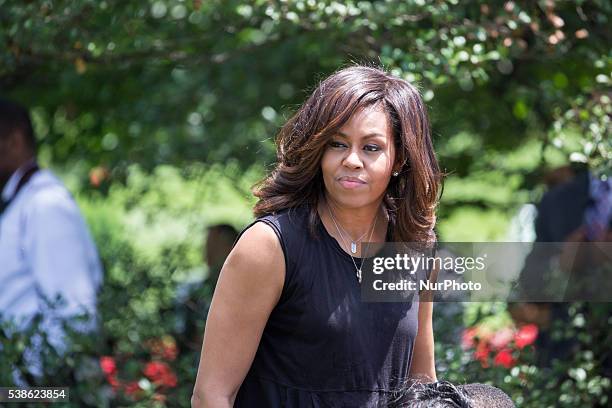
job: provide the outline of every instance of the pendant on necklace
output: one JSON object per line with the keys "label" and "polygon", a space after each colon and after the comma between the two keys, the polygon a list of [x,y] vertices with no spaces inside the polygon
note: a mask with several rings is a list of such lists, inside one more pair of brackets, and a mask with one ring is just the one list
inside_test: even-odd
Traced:
{"label": "pendant on necklace", "polygon": [[362,272],[360,268],[357,272],[357,274],[358,282],[361,283],[362,279]]}
{"label": "pendant on necklace", "polygon": [[357,244],[355,242],[351,242],[351,251],[354,255],[357,251]]}

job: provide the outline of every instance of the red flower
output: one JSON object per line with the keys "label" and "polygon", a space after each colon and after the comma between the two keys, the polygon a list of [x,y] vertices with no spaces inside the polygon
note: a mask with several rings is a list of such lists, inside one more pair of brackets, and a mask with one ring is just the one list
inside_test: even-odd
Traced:
{"label": "red flower", "polygon": [[169,366],[166,363],[157,361],[152,361],[145,366],[144,373],[154,384],[162,386],[171,387],[175,387],[178,381],[176,376]]}
{"label": "red flower", "polygon": [[119,381],[114,374],[110,374],[106,376],[107,381],[112,387],[115,391],[120,387],[120,383]]}
{"label": "red flower", "polygon": [[498,350],[504,349],[513,338],[513,330],[509,328],[503,328],[495,333],[490,340],[490,343],[493,349]]}
{"label": "red flower", "polygon": [[106,168],[102,167],[95,167],[90,170],[89,175],[90,184],[95,187],[99,187],[102,182],[103,181],[108,178],[109,174],[108,170]]}
{"label": "red flower", "polygon": [[152,380],[155,380],[159,378],[168,370],[168,366],[165,363],[156,361],[148,362],[145,367],[144,372],[145,376]]}
{"label": "red flower", "polygon": [[115,374],[117,370],[115,360],[111,357],[107,356],[103,356],[101,357],[100,358],[100,366],[103,372],[107,375],[111,375]]}
{"label": "red flower", "polygon": [[494,364],[498,366],[502,366],[506,368],[510,368],[514,366],[516,362],[516,361],[513,357],[510,349],[506,348],[498,352],[494,359]]}
{"label": "red flower", "polygon": [[477,328],[473,327],[464,330],[462,336],[462,348],[465,350],[472,348],[475,346],[475,339],[477,332]]}
{"label": "red flower", "polygon": [[124,390],[125,394],[133,397],[141,391],[141,389],[138,383],[139,382],[134,381],[133,382],[127,383]]}
{"label": "red flower", "polygon": [[168,374],[163,377],[161,381],[161,385],[163,386],[170,387],[168,388],[176,387],[178,382],[177,376],[171,371]]}
{"label": "red flower", "polygon": [[483,368],[487,368],[489,365],[488,360],[490,351],[489,345],[485,342],[480,342],[477,346],[474,355],[475,358],[480,361],[481,365]]}
{"label": "red flower", "polygon": [[538,335],[538,327],[534,324],[528,324],[523,326],[522,326],[516,334],[514,339],[516,346],[520,349],[524,348],[524,347],[532,344],[536,339]]}

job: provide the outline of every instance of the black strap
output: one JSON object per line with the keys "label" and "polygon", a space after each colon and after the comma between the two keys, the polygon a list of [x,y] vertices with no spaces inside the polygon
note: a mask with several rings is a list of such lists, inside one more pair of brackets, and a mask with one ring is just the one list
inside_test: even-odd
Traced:
{"label": "black strap", "polygon": [[19,181],[12,197],[6,201],[0,198],[0,216],[7,209],[18,194],[20,190],[24,187],[33,175],[41,168],[35,163],[26,170]]}

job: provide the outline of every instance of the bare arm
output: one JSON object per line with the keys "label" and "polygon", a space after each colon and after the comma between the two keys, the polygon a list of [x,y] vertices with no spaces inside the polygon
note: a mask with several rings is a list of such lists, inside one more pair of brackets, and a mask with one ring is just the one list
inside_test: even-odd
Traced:
{"label": "bare arm", "polygon": [[193,408],[223,408],[233,406],[239,388],[251,365],[261,338],[262,333],[270,314],[281,295],[285,274],[284,256],[279,240],[270,226],[260,222],[255,224],[244,233],[230,254],[222,269],[207,319],[199,368],[191,402]]}
{"label": "bare arm", "polygon": [[[413,378],[420,378],[429,381],[437,381],[435,366],[434,349],[434,341],[432,321],[433,307],[433,291],[424,291],[420,293],[418,317],[418,332],[415,341],[413,356],[409,376]],[[435,282],[437,279],[438,270],[434,268],[429,280]]]}

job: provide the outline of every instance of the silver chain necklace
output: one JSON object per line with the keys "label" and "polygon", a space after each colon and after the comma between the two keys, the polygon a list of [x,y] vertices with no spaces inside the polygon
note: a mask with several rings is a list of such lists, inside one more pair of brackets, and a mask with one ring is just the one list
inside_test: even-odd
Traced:
{"label": "silver chain necklace", "polygon": [[[330,206],[328,203],[327,207],[333,222],[344,244],[347,245],[346,239],[344,237],[336,221]],[[358,268],[354,258],[350,253],[349,255],[354,265],[359,283],[361,283],[362,279],[362,271],[361,269],[363,265],[363,258],[362,260],[359,268]],[[378,211],[377,211],[370,234],[368,242],[371,242],[372,235],[375,228],[378,216]],[[351,243],[351,252],[356,254],[356,242],[352,242]],[[367,234],[367,230],[366,232],[357,242],[358,242]],[[354,250],[352,249],[354,244]]]}
{"label": "silver chain necklace", "polygon": [[[357,252],[357,244],[360,243],[363,238],[368,234],[368,230],[366,230],[366,232],[360,237],[355,240],[351,240],[350,243],[350,250],[353,255]],[[342,227],[338,228],[338,223],[337,223],[334,215],[332,210],[328,203],[328,208],[332,219],[339,233],[344,241],[345,239],[343,235],[340,231],[340,229],[345,232],[346,235],[350,238],[351,238],[347,231]],[[376,216],[374,221],[375,222],[377,217]]]}

